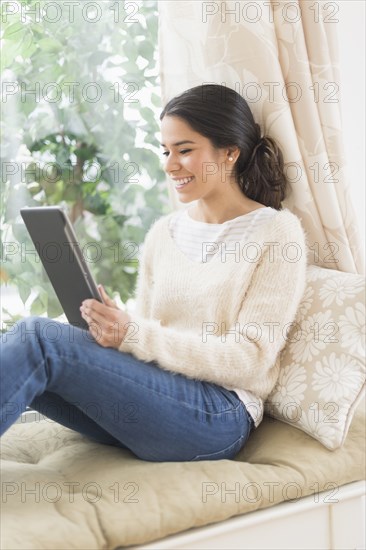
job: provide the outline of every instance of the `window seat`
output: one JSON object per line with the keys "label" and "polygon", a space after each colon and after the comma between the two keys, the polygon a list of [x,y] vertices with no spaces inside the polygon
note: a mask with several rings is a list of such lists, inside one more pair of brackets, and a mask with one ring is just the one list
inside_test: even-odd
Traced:
{"label": "window seat", "polygon": [[[264,548],[252,530],[256,524],[259,532],[273,540],[272,548],[294,548],[293,539],[287,543],[289,534],[279,521],[285,517],[292,523],[300,548],[309,548],[300,529],[296,531],[296,525],[307,525],[304,521],[311,511],[322,522],[329,522],[329,511],[324,517],[321,512],[325,503],[333,507],[333,523],[327,536],[334,539],[334,529],[348,536],[349,548],[361,547],[360,537],[364,531],[364,516],[360,512],[365,497],[362,483],[365,473],[365,422],[364,403],[357,408],[344,446],[332,452],[295,426],[267,417],[252,435],[247,445],[233,460],[153,463],[140,460],[128,451],[95,443],[54,422],[43,420],[13,425],[1,439],[2,514],[1,549],[115,549],[135,546],[142,548]],[[336,510],[348,485],[357,487],[359,497],[354,506],[337,515]],[[345,548],[342,542],[330,541],[319,534],[315,548]],[[297,510],[305,503],[298,524],[291,519],[291,510]],[[247,519],[247,526],[237,532],[238,522]],[[307,528],[308,534],[314,537],[315,531]],[[282,515],[280,506],[287,507]],[[270,525],[270,531],[262,527]],[[248,529],[248,541],[244,534]]]}

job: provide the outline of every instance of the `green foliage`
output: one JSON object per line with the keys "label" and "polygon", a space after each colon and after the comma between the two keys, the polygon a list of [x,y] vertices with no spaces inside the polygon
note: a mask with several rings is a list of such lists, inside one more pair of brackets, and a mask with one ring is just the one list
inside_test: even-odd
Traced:
{"label": "green foliage", "polygon": [[137,277],[139,248],[153,220],[170,211],[169,203],[159,156],[158,117],[161,107],[159,93],[157,61],[157,3],[153,1],[127,3],[106,1],[91,4],[87,11],[80,2],[72,11],[62,3],[44,12],[39,0],[27,0],[20,3],[21,9],[14,13],[4,13],[5,2],[1,4],[3,25],[1,67],[4,93],[2,106],[1,143],[2,179],[0,217],[3,246],[3,267],[0,273],[2,283],[15,284],[23,301],[31,300],[31,313],[57,317],[61,312],[58,301],[36,254],[30,253],[34,248],[19,215],[20,208],[26,205],[60,205],[67,209],[92,272],[98,282],[103,284],[111,295],[118,294],[125,303],[132,295]]}

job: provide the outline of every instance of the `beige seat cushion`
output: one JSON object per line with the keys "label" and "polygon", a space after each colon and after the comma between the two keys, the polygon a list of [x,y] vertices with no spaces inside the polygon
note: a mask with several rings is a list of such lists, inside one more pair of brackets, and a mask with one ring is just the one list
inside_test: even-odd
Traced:
{"label": "beige seat cushion", "polygon": [[167,463],[153,463],[140,460],[128,451],[97,444],[53,422],[43,421],[14,425],[1,439],[2,457],[2,549],[108,549],[145,543],[194,527],[202,526],[254,510],[274,505],[284,500],[294,499],[334,487],[334,499],[340,485],[362,479],[365,471],[364,414],[359,409],[354,418],[347,438],[343,447],[332,452],[304,432],[277,420],[266,418],[234,460]]}

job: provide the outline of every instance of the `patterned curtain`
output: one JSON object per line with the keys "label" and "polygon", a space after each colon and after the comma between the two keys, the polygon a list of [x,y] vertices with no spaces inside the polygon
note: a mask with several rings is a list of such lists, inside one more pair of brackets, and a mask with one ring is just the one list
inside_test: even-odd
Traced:
{"label": "patterned curtain", "polygon": [[[283,1],[279,0],[233,1],[164,1],[159,1],[159,45],[162,92],[164,103],[185,89],[205,83],[223,84],[236,90],[247,100],[262,132],[275,138],[283,149],[290,192],[283,205],[299,217],[305,230],[309,252],[309,264],[352,273],[365,274],[364,253],[353,207],[351,203],[342,140],[342,127],[339,102],[341,88],[338,63],[337,32],[338,11],[336,2]],[[180,204],[173,189],[169,189],[173,209],[179,208]]]}

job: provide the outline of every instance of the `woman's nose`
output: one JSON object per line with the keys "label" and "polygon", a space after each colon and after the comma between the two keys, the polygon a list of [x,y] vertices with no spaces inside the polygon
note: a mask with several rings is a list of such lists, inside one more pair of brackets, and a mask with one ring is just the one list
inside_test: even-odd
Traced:
{"label": "woman's nose", "polygon": [[167,173],[171,173],[180,169],[180,164],[178,159],[177,156],[171,153],[166,158],[164,165],[164,169]]}

